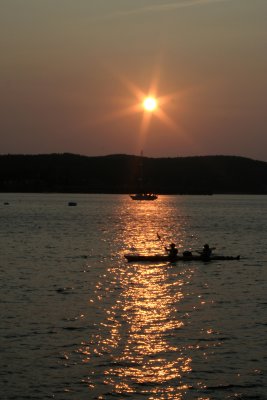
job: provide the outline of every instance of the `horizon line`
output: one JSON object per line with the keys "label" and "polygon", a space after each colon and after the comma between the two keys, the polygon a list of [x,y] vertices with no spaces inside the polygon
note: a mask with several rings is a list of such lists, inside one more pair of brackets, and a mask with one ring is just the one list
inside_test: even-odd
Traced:
{"label": "horizon line", "polygon": [[116,156],[137,157],[150,158],[155,159],[185,158],[189,158],[212,157],[228,157],[243,158],[262,162],[267,163],[267,161],[247,156],[232,154],[216,154],[196,155],[198,154],[192,155],[187,155],[165,156],[149,156],[137,154],[121,153],[112,153],[101,155],[89,155],[77,153],[68,152],[61,152],[39,153],[0,153],[0,157],[13,156],[43,156],[60,155],[58,156],[69,155],[74,156],[91,158],[108,157]]}

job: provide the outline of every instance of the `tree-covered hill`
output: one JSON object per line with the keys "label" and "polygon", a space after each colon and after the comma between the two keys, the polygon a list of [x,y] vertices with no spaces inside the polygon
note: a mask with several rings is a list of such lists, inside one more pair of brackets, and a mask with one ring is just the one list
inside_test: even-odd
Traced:
{"label": "tree-covered hill", "polygon": [[[167,158],[151,158],[127,155],[116,155],[89,157],[71,154],[50,154],[46,155],[0,155],[0,192],[65,192],[88,193],[133,193],[141,190],[163,194],[193,194],[226,193],[261,194],[267,194],[267,163],[242,157],[230,156],[206,156]],[[143,170],[142,188],[140,177]]]}

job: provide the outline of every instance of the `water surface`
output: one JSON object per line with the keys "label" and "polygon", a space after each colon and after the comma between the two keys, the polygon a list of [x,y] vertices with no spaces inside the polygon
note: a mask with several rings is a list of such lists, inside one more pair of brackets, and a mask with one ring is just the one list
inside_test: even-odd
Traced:
{"label": "water surface", "polygon": [[[266,379],[266,333],[267,252],[266,248],[267,196],[161,196],[155,202],[137,202],[124,195],[84,195],[0,194],[0,225],[1,347],[0,376],[3,399],[135,399],[146,400],[189,399],[266,399],[267,388]],[[218,254],[241,255],[241,261],[158,263],[127,263],[122,254],[129,252],[162,252],[164,245],[174,241],[180,249],[198,250],[206,242],[215,247]],[[68,201],[77,201],[77,207],[68,207]]]}

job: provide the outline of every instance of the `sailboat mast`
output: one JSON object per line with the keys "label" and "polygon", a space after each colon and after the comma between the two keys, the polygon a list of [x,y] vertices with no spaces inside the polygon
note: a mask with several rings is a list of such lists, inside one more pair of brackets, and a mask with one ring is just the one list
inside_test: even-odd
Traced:
{"label": "sailboat mast", "polygon": [[139,165],[140,169],[139,174],[139,182],[140,184],[139,183],[140,188],[139,189],[141,193],[143,190],[143,150],[141,150],[140,162]]}
{"label": "sailboat mast", "polygon": [[143,184],[143,150],[142,150],[140,155],[139,162],[139,179],[138,177],[139,184],[139,193],[137,193],[129,196],[134,200],[155,200],[159,197],[154,193],[146,193],[148,192],[144,191]]}

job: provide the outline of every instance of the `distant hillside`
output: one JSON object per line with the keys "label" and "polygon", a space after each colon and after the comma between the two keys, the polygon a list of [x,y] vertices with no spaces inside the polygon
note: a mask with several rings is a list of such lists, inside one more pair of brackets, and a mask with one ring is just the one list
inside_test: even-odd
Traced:
{"label": "distant hillside", "polygon": [[[140,191],[140,176],[141,160],[140,156],[116,155],[93,157],[89,157],[71,154],[52,154],[48,155],[0,155],[0,192],[43,192],[108,193],[133,193]],[[246,158],[231,156],[202,156],[200,157],[153,158],[143,157],[143,186],[145,191],[163,194],[195,194],[228,193],[255,194],[267,194],[267,163]]]}

